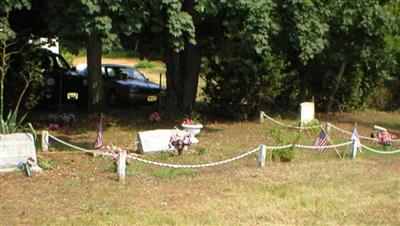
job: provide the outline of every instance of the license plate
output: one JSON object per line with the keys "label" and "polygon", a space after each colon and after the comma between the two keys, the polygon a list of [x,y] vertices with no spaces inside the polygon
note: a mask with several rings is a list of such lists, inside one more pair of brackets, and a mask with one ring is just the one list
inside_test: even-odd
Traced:
{"label": "license plate", "polygon": [[153,102],[157,101],[157,96],[151,95],[153,96],[148,96],[147,99],[148,102]]}
{"label": "license plate", "polygon": [[71,92],[67,93],[67,99],[70,100],[77,100],[78,98],[78,93],[74,92]]}

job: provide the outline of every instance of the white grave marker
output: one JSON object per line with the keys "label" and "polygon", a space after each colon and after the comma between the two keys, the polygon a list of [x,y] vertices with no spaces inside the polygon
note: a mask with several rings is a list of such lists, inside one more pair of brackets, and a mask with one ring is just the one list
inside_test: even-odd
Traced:
{"label": "white grave marker", "polygon": [[304,102],[300,104],[300,117],[301,125],[307,124],[308,123],[313,120],[314,120],[315,110],[314,103],[312,102]]}
{"label": "white grave marker", "polygon": [[[156,152],[169,150],[173,150],[174,149],[169,146],[171,136],[176,133],[182,133],[182,134],[186,133],[185,131],[173,129],[173,130],[164,129],[161,129],[157,130],[153,130],[141,132],[137,133],[139,134],[139,145],[138,147],[141,152],[145,153],[152,152]],[[192,143],[198,143],[198,139],[193,136],[191,139]]]}
{"label": "white grave marker", "polygon": [[[26,162],[29,157],[34,159],[35,163],[37,163],[36,152],[34,141],[32,134],[26,133],[16,133],[14,134],[4,134],[0,135],[0,173],[9,172],[16,170],[19,162],[27,163]],[[36,165],[31,168],[33,172],[37,171],[41,171],[41,168]]]}

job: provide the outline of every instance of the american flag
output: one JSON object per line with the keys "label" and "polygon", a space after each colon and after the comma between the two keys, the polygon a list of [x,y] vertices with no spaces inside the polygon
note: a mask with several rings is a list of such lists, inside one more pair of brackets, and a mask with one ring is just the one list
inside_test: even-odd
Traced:
{"label": "american flag", "polygon": [[319,135],[316,141],[314,146],[320,147],[316,150],[320,151],[323,151],[324,150],[326,145],[330,143],[330,140],[328,135],[322,130]]}
{"label": "american flag", "polygon": [[103,146],[103,142],[102,127],[102,118],[101,118],[99,123],[98,124],[98,129],[97,136],[94,146],[96,149],[101,148]]}

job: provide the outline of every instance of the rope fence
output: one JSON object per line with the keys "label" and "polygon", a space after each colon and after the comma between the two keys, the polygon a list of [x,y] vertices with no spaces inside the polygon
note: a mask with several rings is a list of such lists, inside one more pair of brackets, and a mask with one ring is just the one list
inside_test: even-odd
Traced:
{"label": "rope fence", "polygon": [[195,164],[181,164],[165,163],[144,159],[136,155],[131,154],[127,154],[126,150],[123,150],[117,153],[104,152],[91,150],[79,147],[75,145],[69,143],[63,140],[52,135],[47,131],[42,131],[42,150],[47,152],[49,144],[49,138],[54,139],[53,140],[71,148],[75,149],[84,153],[90,153],[94,154],[95,151],[99,155],[109,157],[116,158],[118,175],[119,180],[124,181],[125,179],[126,160],[129,159],[135,160],[139,162],[162,167],[175,168],[204,168],[213,167],[233,162],[248,156],[257,152],[259,153],[258,160],[261,167],[265,167],[266,153],[267,150],[279,150],[291,148],[308,149],[322,149],[320,148],[328,149],[342,147],[349,145],[352,145],[352,152],[353,160],[356,156],[358,147],[361,147],[368,151],[380,154],[393,154],[400,153],[400,150],[390,151],[382,151],[374,149],[362,144],[357,145],[355,141],[350,141],[334,145],[320,146],[316,146],[297,144],[291,144],[280,146],[271,146],[261,145],[258,147],[234,157],[216,162]]}
{"label": "rope fence", "polygon": [[[275,119],[270,116],[268,116],[265,112],[261,111],[260,114],[260,122],[261,122],[265,121],[262,119],[266,118],[275,123],[284,127],[295,129],[304,130],[306,130],[318,128],[322,128],[322,126],[320,125],[316,126],[302,127],[289,125],[279,121]],[[330,128],[332,128],[337,130],[343,133],[348,135],[352,135],[352,132],[347,131],[331,123],[325,123],[328,124],[332,127]],[[379,141],[379,139],[366,136],[358,135],[360,139],[363,139],[371,141]],[[400,139],[393,139],[390,141],[395,142],[400,142]]]}
{"label": "rope fence", "polygon": [[382,154],[393,154],[400,153],[400,148],[399,150],[389,151],[382,151],[371,148],[365,145],[361,144],[361,147],[371,152]]}
{"label": "rope fence", "polygon": [[162,163],[144,159],[132,155],[128,155],[128,158],[139,161],[145,163],[163,167],[176,168],[201,168],[212,167],[232,162],[240,159],[250,155],[258,151],[259,151],[259,147],[254,149],[247,152],[232,158],[212,163],[194,164],[176,164]]}
{"label": "rope fence", "polygon": [[260,114],[260,121],[263,122],[263,119],[264,117],[280,125],[288,128],[304,130],[314,129],[322,127],[320,125],[312,126],[305,126],[307,127],[297,126],[289,125],[274,119],[266,114],[264,113],[266,112],[261,111]]}

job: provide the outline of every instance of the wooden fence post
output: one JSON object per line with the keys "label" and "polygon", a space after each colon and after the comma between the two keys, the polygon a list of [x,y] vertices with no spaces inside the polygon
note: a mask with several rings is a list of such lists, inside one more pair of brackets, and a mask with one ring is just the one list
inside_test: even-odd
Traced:
{"label": "wooden fence post", "polygon": [[353,140],[352,147],[352,159],[356,159],[357,151],[357,147],[358,149],[357,145],[357,141],[355,140]]}
{"label": "wooden fence post", "polygon": [[265,145],[261,145],[259,149],[259,163],[260,167],[264,167],[265,166],[266,154],[266,147]]}
{"label": "wooden fence post", "polygon": [[127,153],[124,149],[123,151],[120,151],[118,156],[117,163],[118,180],[124,182],[125,180],[126,162],[127,157]]}
{"label": "wooden fence post", "polygon": [[43,129],[41,136],[42,140],[41,141],[42,151],[46,152],[48,151],[49,141],[49,132],[44,130]]}

